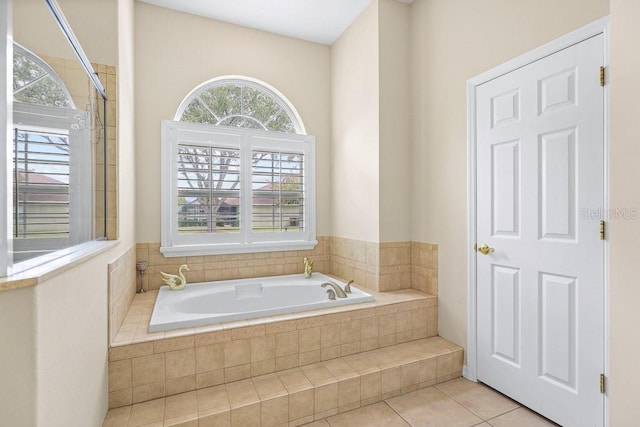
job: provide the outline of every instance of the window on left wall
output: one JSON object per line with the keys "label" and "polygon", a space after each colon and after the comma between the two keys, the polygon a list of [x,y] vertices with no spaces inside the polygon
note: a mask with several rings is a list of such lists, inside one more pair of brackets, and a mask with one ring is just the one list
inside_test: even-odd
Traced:
{"label": "window on left wall", "polygon": [[60,76],[43,60],[19,45],[14,45],[13,64],[13,81],[12,172],[12,186],[13,204],[11,217],[13,232],[13,263],[19,263],[91,240],[92,236],[92,149],[90,141],[90,116],[88,111],[79,110]]}

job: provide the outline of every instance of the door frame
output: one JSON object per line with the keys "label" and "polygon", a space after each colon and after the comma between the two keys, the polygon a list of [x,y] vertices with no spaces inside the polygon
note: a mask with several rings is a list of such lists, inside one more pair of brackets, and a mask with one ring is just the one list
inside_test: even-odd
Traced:
{"label": "door frame", "polygon": [[[473,247],[477,242],[477,222],[476,201],[477,194],[476,177],[476,164],[477,160],[476,145],[476,88],[482,84],[516,70],[552,54],[600,34],[604,35],[604,47],[603,64],[605,68],[604,107],[604,213],[609,211],[609,51],[609,29],[610,17],[606,16],[595,21],[476,76],[467,81],[467,251],[467,336],[466,363],[463,368],[463,376],[472,381],[477,382],[477,277],[476,252]],[[609,248],[608,239],[604,240],[604,293],[603,297],[604,311],[604,374],[608,378],[609,306]],[[604,424],[608,425],[608,398],[605,392]]]}

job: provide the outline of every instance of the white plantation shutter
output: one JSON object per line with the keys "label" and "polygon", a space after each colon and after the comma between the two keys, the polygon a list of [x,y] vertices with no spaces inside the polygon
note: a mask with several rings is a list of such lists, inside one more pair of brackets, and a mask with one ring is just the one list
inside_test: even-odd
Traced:
{"label": "white plantation shutter", "polygon": [[195,233],[236,233],[240,231],[240,150],[222,147],[179,144],[177,148],[177,176],[178,232],[182,234]]}
{"label": "white plantation shutter", "polygon": [[314,172],[314,138],[310,136],[217,127],[169,121],[164,121],[162,138],[163,178],[162,218],[163,224],[161,251],[167,256],[203,255],[207,254],[309,249],[315,247]]}
{"label": "white plantation shutter", "polygon": [[68,237],[69,233],[70,177],[70,151],[68,134],[26,129],[14,128],[13,170],[14,180],[13,184],[14,200],[13,218],[14,239]]}
{"label": "white plantation shutter", "polygon": [[252,155],[253,162],[251,175],[252,193],[252,227],[254,232],[285,231],[299,231],[305,229],[304,153],[253,150]]}

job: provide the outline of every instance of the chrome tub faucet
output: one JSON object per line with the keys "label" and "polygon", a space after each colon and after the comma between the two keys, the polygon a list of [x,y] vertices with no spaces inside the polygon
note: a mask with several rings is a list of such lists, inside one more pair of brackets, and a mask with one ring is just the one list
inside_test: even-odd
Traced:
{"label": "chrome tub faucet", "polygon": [[[338,298],[345,298],[348,296],[347,295],[343,289],[337,284],[333,282],[325,282],[320,285],[324,288],[328,285],[332,287],[336,294]],[[331,293],[330,296],[331,298]]]}

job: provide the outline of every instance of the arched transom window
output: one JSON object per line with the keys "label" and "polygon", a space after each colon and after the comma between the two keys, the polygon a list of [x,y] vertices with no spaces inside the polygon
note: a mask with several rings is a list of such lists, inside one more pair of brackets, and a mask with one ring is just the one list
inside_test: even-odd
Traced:
{"label": "arched transom window", "polygon": [[305,134],[304,127],[296,111],[280,93],[264,84],[245,78],[232,78],[215,79],[205,83],[194,90],[182,103],[175,120],[190,123],[197,123],[279,132]]}
{"label": "arched transom window", "polygon": [[315,141],[314,137],[306,134],[303,124],[294,107],[275,89],[251,79],[221,78],[204,83],[192,91],[180,105],[173,121],[164,121],[162,134],[163,182],[162,202],[163,212],[162,242],[161,251],[166,256],[205,255],[209,254],[312,249],[315,245]]}
{"label": "arched transom window", "polygon": [[37,56],[21,46],[14,43],[13,70],[13,90],[14,100],[25,103],[46,106],[68,108],[75,108],[73,101],[66,87],[56,72],[45,62]]}

